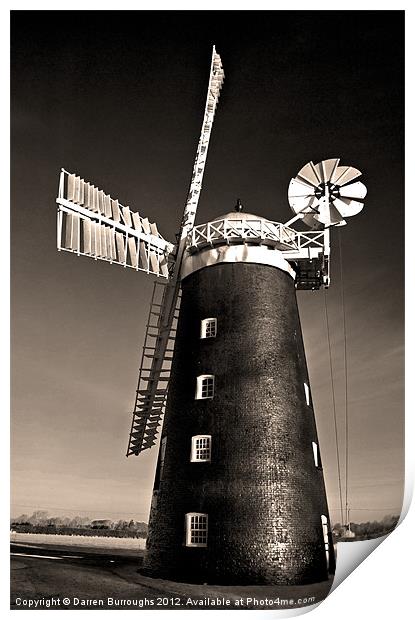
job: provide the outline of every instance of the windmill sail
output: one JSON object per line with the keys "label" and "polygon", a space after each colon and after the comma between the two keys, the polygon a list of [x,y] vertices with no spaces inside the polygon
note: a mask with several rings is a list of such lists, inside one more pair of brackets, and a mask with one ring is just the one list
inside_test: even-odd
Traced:
{"label": "windmill sail", "polygon": [[224,79],[224,73],[221,58],[213,46],[211,66],[204,117],[193,170],[190,186],[182,220],[181,231],[181,239],[185,238],[193,226],[201,191],[209,144],[212,129],[217,105]]}
{"label": "windmill sail", "polygon": [[[132,425],[127,456],[131,454],[136,454],[154,445],[165,407],[170,376],[172,358],[174,347],[180,298],[177,305],[165,350],[162,358],[158,358],[160,327],[164,298],[167,286],[164,282],[157,280],[154,284],[141,359]],[[156,372],[154,366],[155,360],[161,361]]]}
{"label": "windmill sail", "polygon": [[59,192],[56,200],[58,207],[57,245],[59,250],[63,250],[147,272],[167,279],[169,275],[169,261],[175,247],[160,235],[155,224],[151,224],[136,212],[132,212],[128,206],[124,206],[103,191],[76,175],[62,169],[60,179]]}
{"label": "windmill sail", "polygon": [[[220,56],[213,47],[207,96],[203,121],[189,190],[180,228],[179,239],[172,276],[165,287],[158,317],[157,336],[154,347],[150,367],[144,372],[141,364],[138,385],[137,394],[127,452],[127,456],[133,454],[137,455],[142,451],[154,445],[157,432],[157,428],[149,427],[152,421],[160,422],[160,416],[164,411],[165,399],[167,395],[168,381],[165,389],[164,400],[162,400],[158,387],[168,355],[174,329],[174,321],[179,303],[180,283],[180,272],[187,236],[193,227],[200,195],[211,133],[216,109],[224,77],[224,73]],[[147,386],[142,395],[140,388],[144,377],[148,378]]]}

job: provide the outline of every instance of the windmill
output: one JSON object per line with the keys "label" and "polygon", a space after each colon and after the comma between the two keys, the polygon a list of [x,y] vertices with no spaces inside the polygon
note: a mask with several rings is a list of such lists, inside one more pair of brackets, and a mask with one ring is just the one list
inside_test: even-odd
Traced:
{"label": "windmill", "polygon": [[[130,267],[156,277],[147,323],[127,455],[137,455],[154,445],[164,415],[151,509],[144,571],[156,577],[219,583],[308,583],[327,579],[334,566],[327,502],[308,374],[295,295],[295,289],[315,290],[329,286],[330,227],[345,224],[345,219],[361,210],[365,189],[361,183],[350,183],[361,173],[350,166],[339,166],[338,158],[305,165],[289,185],[289,201],[295,216],[284,224],[243,212],[239,199],[235,211],[196,227],[195,220],[214,117],[224,77],[221,58],[213,47],[205,111],[188,195],[176,244],[163,238],[153,223],[78,176],[62,169],[59,183],[57,232],[58,249]],[[291,226],[302,221],[309,230],[298,231]]]}

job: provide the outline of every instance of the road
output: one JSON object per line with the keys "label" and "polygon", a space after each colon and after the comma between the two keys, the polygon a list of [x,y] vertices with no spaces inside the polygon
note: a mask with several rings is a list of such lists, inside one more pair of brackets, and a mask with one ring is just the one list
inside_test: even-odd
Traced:
{"label": "road", "polygon": [[[119,555],[115,553],[102,553],[65,549],[60,550],[28,545],[11,544],[11,609],[28,609],[30,604],[30,609],[51,608],[62,609],[135,609],[139,608],[148,609],[156,607],[158,597],[166,597],[166,590],[138,583],[134,580],[140,560],[137,556]],[[125,602],[120,604],[112,603],[111,599]],[[69,603],[63,601],[68,598]]]}
{"label": "road", "polygon": [[105,551],[101,550],[11,543],[11,609],[193,609],[238,609],[281,609],[281,597],[283,607],[300,607],[313,604],[324,599],[330,590],[331,582],[325,582],[308,586],[205,586],[172,582],[146,577],[137,572],[141,561],[136,552]]}

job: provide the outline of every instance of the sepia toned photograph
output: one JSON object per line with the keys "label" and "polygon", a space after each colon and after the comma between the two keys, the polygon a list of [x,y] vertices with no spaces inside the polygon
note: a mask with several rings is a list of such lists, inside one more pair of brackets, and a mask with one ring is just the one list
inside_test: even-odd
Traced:
{"label": "sepia toned photograph", "polygon": [[68,11],[11,11],[11,402],[11,609],[288,609],[317,606],[337,584],[335,571],[356,543],[381,540],[399,524],[404,490],[404,11]]}

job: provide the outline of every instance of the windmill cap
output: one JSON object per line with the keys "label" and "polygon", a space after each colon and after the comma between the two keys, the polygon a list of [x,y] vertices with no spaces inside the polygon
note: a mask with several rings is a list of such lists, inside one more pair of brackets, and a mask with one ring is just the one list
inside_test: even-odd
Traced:
{"label": "windmill cap", "polygon": [[290,264],[284,257],[282,250],[292,250],[296,233],[287,229],[281,233],[281,224],[270,221],[263,217],[251,213],[231,211],[208,222],[193,227],[188,237],[186,250],[181,271],[181,279],[185,278],[196,271],[222,263],[247,263],[271,266],[286,272],[294,281],[296,275]]}

